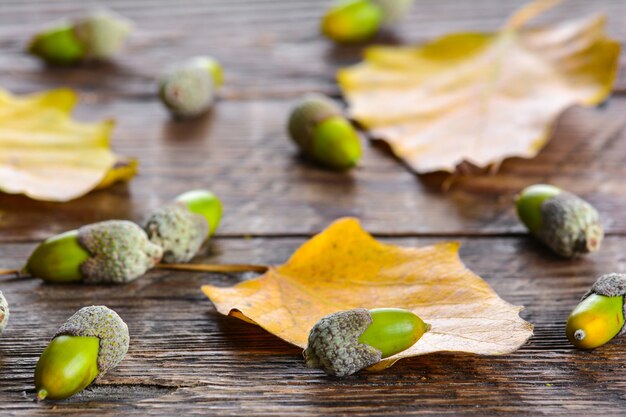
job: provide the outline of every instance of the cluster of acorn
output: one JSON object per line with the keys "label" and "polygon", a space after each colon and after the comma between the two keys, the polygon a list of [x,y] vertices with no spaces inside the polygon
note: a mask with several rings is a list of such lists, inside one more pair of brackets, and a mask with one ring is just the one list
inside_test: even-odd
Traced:
{"label": "cluster of acorn", "polygon": [[[107,221],[86,226],[48,239],[38,246],[28,260],[24,272],[51,282],[121,283],[132,281],[160,262],[188,262],[214,232],[220,220],[222,208],[218,199],[209,191],[192,191],[179,196],[174,202],[152,214],[143,228],[126,221]],[[342,376],[351,374],[411,347],[429,330],[429,326],[410,310],[390,309],[360,309],[338,312],[323,318],[312,328],[304,355],[307,366],[318,367],[332,375]],[[35,374],[35,383],[39,398],[64,399],[85,388],[97,377],[117,365],[128,350],[129,340],[128,328],[115,312],[102,305],[82,308],[59,329],[39,360]],[[518,215],[531,233],[557,254],[567,258],[598,250],[604,234],[596,211],[589,203],[572,194],[548,185],[535,185],[523,190],[516,202]],[[335,169],[347,169],[356,165],[361,157],[361,145],[356,130],[337,105],[326,96],[307,96],[292,110],[288,124],[289,134],[305,156],[322,165]],[[28,51],[51,63],[71,64],[88,59],[108,59],[119,49],[131,28],[129,21],[107,12],[98,13],[46,30],[33,38]],[[599,278],[567,320],[566,333],[573,346],[590,349],[600,346],[624,331],[626,274],[610,274]],[[223,83],[223,69],[213,58],[195,57],[168,72],[159,82],[159,98],[176,117],[195,117],[214,105],[216,91]],[[337,42],[357,42],[369,39],[383,27],[395,21],[406,12],[413,0],[348,0],[337,3],[322,19],[321,32]],[[6,301],[0,292],[0,333],[6,324],[9,315]]]}
{"label": "cluster of acorn", "polygon": [[[78,18],[74,20],[57,24],[39,33],[32,38],[27,51],[50,64],[59,65],[72,65],[85,61],[105,61],[111,59],[122,47],[132,28],[131,21],[109,11],[102,10]],[[172,68],[162,75],[159,81],[158,94],[161,100],[174,116],[180,118],[188,118],[198,116],[210,108],[215,101],[217,91],[223,83],[223,72],[221,66],[215,59],[205,56],[199,56],[190,59]]]}
{"label": "cluster of acorn", "polygon": [[[23,273],[54,283],[69,283],[73,282],[118,284],[133,281],[158,263],[177,263],[190,261],[201,249],[218,227],[222,213],[222,204],[214,194],[205,190],[194,190],[182,194],[169,204],[151,213],[143,227],[129,221],[111,220],[88,225],[47,239],[37,246],[26,262]],[[91,306],[79,310],[58,330],[38,361],[35,372],[35,383],[38,399],[64,399],[82,390],[96,378],[116,366],[122,360],[128,349],[130,340],[127,326],[114,311],[104,306]],[[0,292],[0,332],[4,329],[9,315],[7,302]]]}

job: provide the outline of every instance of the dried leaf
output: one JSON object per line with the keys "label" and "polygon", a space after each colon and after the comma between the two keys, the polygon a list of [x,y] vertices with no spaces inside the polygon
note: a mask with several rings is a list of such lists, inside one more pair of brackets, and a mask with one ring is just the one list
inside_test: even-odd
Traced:
{"label": "dried leaf", "polygon": [[512,156],[533,158],[547,142],[556,119],[566,109],[574,104],[594,105],[605,99],[611,90],[618,68],[619,44],[605,35],[605,16],[595,16],[580,20],[569,21],[542,28],[527,28],[523,26],[532,18],[559,1],[538,0],[519,10],[499,33],[458,33],[445,36],[419,47],[373,47],[366,50],[365,61],[338,73],[339,84],[349,104],[351,116],[368,129],[373,137],[386,141],[394,153],[418,173],[441,171],[453,172],[464,161],[482,168],[500,163],[504,159]]}
{"label": "dried leaf", "polygon": [[400,358],[442,351],[452,351],[491,355],[510,353],[523,345],[532,334],[532,325],[521,319],[518,314],[521,309],[504,301],[479,277],[466,268],[458,257],[458,243],[451,242],[418,248],[409,248],[380,243],[362,229],[357,219],[345,218],[337,221],[324,231],[301,246],[286,264],[271,268],[264,275],[229,288],[222,288],[208,285],[201,288],[213,302],[220,313],[234,316],[258,325],[288,342],[304,348],[311,328],[322,317],[334,312],[361,307],[366,308],[396,307],[411,310],[433,326],[411,349],[382,361],[374,367],[380,369],[388,367]]}
{"label": "dried leaf", "polygon": [[101,188],[119,180],[127,180],[136,173],[137,160],[118,158],[111,152],[109,140],[113,124],[110,120],[94,123],[82,123],[72,120],[70,113],[77,102],[77,96],[71,89],[59,89],[18,98],[0,90],[0,191],[17,194],[22,193],[34,199],[52,201],[67,201],[81,196],[97,187]]}

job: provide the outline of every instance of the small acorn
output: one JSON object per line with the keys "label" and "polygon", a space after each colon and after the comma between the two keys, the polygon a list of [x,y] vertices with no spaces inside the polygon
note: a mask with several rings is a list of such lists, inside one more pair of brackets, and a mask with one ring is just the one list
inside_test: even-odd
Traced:
{"label": "small acorn", "polygon": [[288,130],[291,137],[305,155],[319,164],[336,169],[347,169],[357,165],[362,155],[361,143],[358,134],[352,124],[344,117],[340,108],[332,101],[325,96],[317,95],[309,95],[301,100],[293,109],[288,122]]}
{"label": "small acorn", "polygon": [[2,292],[0,290],[0,334],[2,333],[8,323],[9,317],[9,309],[7,301]]}
{"label": "small acorn", "polygon": [[145,232],[137,225],[129,221],[111,220],[88,225],[47,239],[38,246],[30,256],[23,272],[50,282],[61,283],[77,282],[92,283],[122,283],[129,282],[142,275],[160,261],[163,248],[150,242]]}
{"label": "small acorn", "polygon": [[131,32],[132,24],[127,20],[111,12],[102,10],[95,12],[68,23],[64,22],[43,31],[32,38],[28,47],[28,52],[51,64],[66,65],[75,64],[84,60],[109,60],[120,50],[125,40]]}
{"label": "small acorn", "polygon": [[553,186],[544,184],[537,184],[525,188],[516,199],[516,205],[518,216],[531,233],[557,254],[566,258],[572,258],[583,254],[597,251],[600,247],[603,236],[603,230],[599,220],[598,212],[589,203],[575,195]]}
{"label": "small acorn", "polygon": [[182,118],[191,118],[196,117],[205,112],[214,104],[217,90],[223,85],[224,79],[222,66],[215,59],[206,56],[197,56],[172,69],[159,80],[159,98],[175,117]]}
{"label": "small acorn", "polygon": [[92,306],[82,308],[72,316],[58,330],[49,344],[40,357],[36,367],[34,377],[38,400],[48,399],[55,400],[65,399],[81,391],[93,382],[95,378],[101,376],[118,365],[124,357],[128,350],[130,340],[128,327],[116,312],[104,306]]}
{"label": "small acorn", "polygon": [[414,0],[343,0],[338,2],[326,12],[321,22],[320,30],[327,38],[340,43],[353,43],[366,41],[374,36],[382,27],[393,23],[406,13]]}
{"label": "small acorn", "polygon": [[193,190],[180,195],[170,204],[157,210],[151,214],[144,227],[150,241],[163,248],[163,256],[162,261],[166,263],[181,263],[190,261],[198,252],[207,240],[213,235],[219,224],[222,213],[222,203],[212,192],[205,190]]}
{"label": "small acorn", "polygon": [[411,347],[431,328],[415,314],[407,310],[391,308],[385,308],[369,310],[361,308],[334,313],[323,318],[314,325],[309,334],[308,345],[304,352],[306,366],[320,368],[330,375],[337,376],[346,376],[377,363],[382,359],[395,355]]}
{"label": "small acorn", "polygon": [[583,349],[593,349],[605,344],[618,335],[626,333],[624,325],[624,317],[626,313],[624,302],[624,296],[626,292],[626,274],[613,273],[600,277],[582,299],[569,316],[566,326],[566,332],[568,339],[575,347]]}

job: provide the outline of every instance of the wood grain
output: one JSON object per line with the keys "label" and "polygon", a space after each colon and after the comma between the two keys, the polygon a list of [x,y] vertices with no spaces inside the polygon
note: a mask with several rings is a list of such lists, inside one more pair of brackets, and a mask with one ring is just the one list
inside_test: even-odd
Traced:
{"label": "wood grain", "polygon": [[285,131],[284,122],[292,100],[220,102],[214,113],[199,121],[182,124],[171,122],[158,102],[108,102],[83,107],[78,112],[90,112],[82,118],[92,119],[116,115],[119,124],[114,137],[114,148],[118,153],[140,157],[140,175],[130,183],[95,192],[67,204],[35,202],[19,196],[0,195],[0,242],[39,239],[93,222],[114,218],[141,221],[153,210],[190,188],[210,188],[224,201],[225,213],[217,235],[224,236],[309,234],[322,229],[337,217],[349,215],[361,218],[367,230],[382,234],[482,235],[525,232],[514,214],[513,197],[524,187],[535,182],[550,182],[577,193],[594,204],[601,213],[608,233],[622,234],[626,232],[626,189],[622,186],[626,175],[626,131],[625,127],[626,98],[617,97],[601,109],[573,108],[561,118],[552,141],[537,158],[530,160],[514,159],[504,163],[497,174],[462,179],[448,192],[442,192],[435,178],[415,176],[378,145],[366,146],[364,159],[358,169],[345,173],[325,171],[300,160]]}
{"label": "wood grain", "polygon": [[[224,219],[209,252],[195,261],[219,264],[273,264],[283,262],[306,238],[340,216],[358,216],[366,229],[392,243],[424,246],[445,239],[461,239],[463,260],[509,302],[527,307],[522,316],[536,325],[534,338],[516,354],[498,357],[439,354],[405,360],[381,374],[361,373],[345,379],[334,379],[304,367],[299,350],[248,324],[218,314],[199,289],[202,284],[231,285],[254,276],[156,270],[125,287],[45,285],[37,280],[0,278],[0,287],[11,305],[11,322],[0,340],[0,416],[252,416],[565,415],[626,415],[625,342],[621,339],[590,353],[571,349],[564,335],[564,321],[577,300],[598,275],[626,269],[626,219],[626,71],[622,70],[612,98],[600,108],[571,108],[559,120],[552,140],[535,160],[506,160],[496,174],[459,179],[449,192],[440,191],[440,176],[415,177],[379,144],[366,142],[363,165],[349,173],[326,172],[299,159],[285,133],[285,120],[292,103],[305,92],[323,92],[340,99],[334,76],[336,69],[359,61],[364,45],[334,47],[317,34],[318,19],[331,1],[289,0],[124,0],[90,1],[0,0],[0,70],[2,86],[20,94],[65,85],[79,90],[82,99],[76,115],[82,121],[114,116],[118,124],[112,141],[116,152],[140,157],[141,174],[129,184],[116,185],[67,204],[37,202],[0,193],[0,269],[19,269],[39,239],[100,220],[117,218],[141,221],[148,213],[183,191],[201,186],[213,189],[226,205]],[[103,303],[118,311],[130,326],[132,340],[129,355],[118,368],[80,395],[63,402],[35,403],[32,381],[35,362],[56,328],[78,308]],[[537,182],[551,182],[582,195],[599,209],[608,235],[600,253],[571,262],[555,258],[526,236],[513,211],[512,198],[522,187]],[[100,6],[107,6],[136,21],[137,29],[127,49],[113,64],[49,69],[22,52],[31,34],[48,22]],[[155,98],[155,80],[165,67],[189,56],[208,53],[221,60],[228,78],[215,111],[198,121],[174,123]],[[417,1],[409,17],[392,32],[381,34],[377,43],[419,43],[448,32],[466,30],[496,30],[525,0]],[[622,0],[571,0],[539,21],[543,22],[601,11],[607,12],[609,35],[626,42],[626,3]]]}
{"label": "wood grain", "polygon": [[[564,322],[572,307],[597,275],[624,267],[624,237],[609,237],[599,254],[570,263],[546,254],[539,246],[525,237],[462,239],[461,256],[467,266],[486,279],[506,301],[527,307],[522,315],[536,326],[534,338],[517,353],[501,357],[483,357],[449,354],[440,354],[404,360],[381,374],[363,372],[345,379],[331,379],[318,371],[305,368],[299,351],[256,327],[232,318],[220,316],[198,288],[203,284],[232,285],[252,275],[237,276],[157,270],[124,287],[47,285],[33,279],[16,279],[3,282],[2,289],[11,304],[11,323],[0,339],[0,405],[4,415],[70,415],[97,412],[101,415],[172,415],[173,409],[186,415],[209,413],[213,415],[402,415],[445,414],[490,415],[506,412],[534,415],[559,412],[570,416],[591,408],[610,415],[619,415],[626,398],[624,381],[620,374],[625,365],[624,341],[620,339],[594,352],[574,351],[564,336]],[[129,325],[132,340],[129,355],[117,369],[80,395],[68,401],[56,403],[33,402],[32,372],[37,359],[51,334],[73,311],[85,305],[103,302],[120,313]],[[275,264],[285,261],[304,239],[287,238],[217,239],[211,249],[212,254],[195,261],[218,263],[265,262]],[[33,244],[4,244],[0,250],[1,267],[17,267]],[[431,238],[393,238],[384,241],[410,246],[427,245],[440,240]]]}

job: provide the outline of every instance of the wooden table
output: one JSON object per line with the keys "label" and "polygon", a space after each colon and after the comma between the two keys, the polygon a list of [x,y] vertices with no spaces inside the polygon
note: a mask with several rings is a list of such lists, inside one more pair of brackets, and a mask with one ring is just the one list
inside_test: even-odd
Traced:
{"label": "wooden table", "polygon": [[[299,160],[284,131],[288,109],[301,94],[317,90],[339,98],[333,71],[358,60],[363,47],[335,47],[317,34],[318,19],[329,2],[304,0],[234,0],[196,1],[145,0],[101,2],[136,21],[136,34],[116,64],[51,70],[21,52],[29,36],[46,22],[86,10],[89,2],[76,0],[0,1],[0,69],[2,86],[20,94],[64,85],[77,89],[83,98],[76,115],[82,120],[117,119],[113,146],[120,153],[140,157],[141,174],[129,184],[120,184],[66,204],[36,202],[23,197],[0,194],[0,268],[19,268],[40,239],[88,223],[108,219],[140,220],[150,211],[187,189],[204,187],[214,190],[225,203],[225,218],[207,254],[197,257],[196,262],[281,264],[305,240],[340,216],[359,216],[365,228],[383,240],[404,245],[423,245],[449,239],[462,241],[461,258],[508,302],[527,306],[522,316],[536,325],[534,338],[515,354],[499,357],[439,354],[405,360],[382,373],[362,373],[340,380],[304,367],[299,350],[247,323],[219,315],[198,288],[203,284],[232,285],[251,276],[154,271],[124,287],[46,285],[35,279],[3,279],[0,286],[11,305],[11,322],[0,340],[0,416],[86,415],[111,416],[254,415],[432,415],[562,414],[626,415],[626,339],[619,340],[592,352],[573,350],[564,336],[564,321],[582,293],[600,274],[626,270],[626,75],[622,73],[610,102],[597,109],[573,108],[561,116],[550,144],[533,160],[507,160],[497,174],[463,179],[448,192],[440,192],[435,178],[413,176],[382,147],[367,145],[362,166],[349,173],[327,172]],[[104,379],[66,402],[34,402],[33,372],[37,358],[60,323],[82,306],[103,303],[118,311],[128,322],[133,340],[126,360]],[[555,258],[530,239],[516,219],[511,199],[523,186],[548,181],[580,194],[599,208],[608,234],[600,253],[573,262]],[[224,64],[228,81],[212,114],[193,122],[174,123],[155,97],[155,78],[167,66],[194,54],[212,54]],[[416,43],[453,30],[495,30],[522,1],[477,0],[467,1],[420,0],[393,36],[383,36],[382,42]],[[607,11],[611,35],[626,42],[626,3],[622,0],[574,0],[550,16],[578,16],[595,11]]]}

